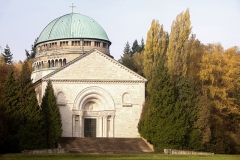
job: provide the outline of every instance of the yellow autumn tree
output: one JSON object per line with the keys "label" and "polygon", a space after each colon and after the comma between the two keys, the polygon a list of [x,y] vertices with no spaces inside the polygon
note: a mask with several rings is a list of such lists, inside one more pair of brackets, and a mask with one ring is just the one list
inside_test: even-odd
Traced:
{"label": "yellow autumn tree", "polygon": [[183,75],[185,76],[187,74],[187,70],[189,61],[189,56],[188,45],[189,41],[188,41],[191,30],[192,29],[191,24],[189,10],[188,8],[186,11],[179,14],[173,22],[171,28],[171,32],[169,38],[169,43],[167,51],[167,55],[168,61],[167,60],[169,70],[172,77]]}
{"label": "yellow autumn tree", "polygon": [[224,50],[221,44],[208,44],[205,48],[204,54],[203,54],[200,66],[199,78],[200,78],[202,85],[202,92],[210,97],[215,100],[216,105],[221,108],[223,104],[223,100],[227,98],[226,89],[226,88],[223,84],[223,78],[224,74],[225,74],[223,69],[224,65],[224,61],[223,56]]}
{"label": "yellow autumn tree", "polygon": [[143,53],[142,52],[140,53],[141,52],[137,52],[133,54],[133,62],[137,72],[139,75],[143,76]]}
{"label": "yellow autumn tree", "polygon": [[147,36],[145,48],[143,55],[143,63],[144,69],[143,67],[143,72],[145,76],[148,80],[149,82],[152,78],[152,75],[153,71],[157,64],[157,62],[161,54],[165,53],[167,49],[168,41],[168,36],[167,32],[164,31],[163,25],[160,25],[158,21],[157,20],[153,20],[151,24],[150,30],[148,31]]}
{"label": "yellow autumn tree", "polygon": [[223,70],[224,74],[222,80],[223,78],[223,83],[226,87],[226,92],[227,96],[225,104],[227,108],[228,108],[233,112],[238,112],[237,108],[234,103],[235,99],[235,97],[233,97],[235,90],[236,85],[239,85],[239,81],[240,65],[240,61],[239,48],[237,47],[232,47],[223,52],[224,61],[224,65]]}

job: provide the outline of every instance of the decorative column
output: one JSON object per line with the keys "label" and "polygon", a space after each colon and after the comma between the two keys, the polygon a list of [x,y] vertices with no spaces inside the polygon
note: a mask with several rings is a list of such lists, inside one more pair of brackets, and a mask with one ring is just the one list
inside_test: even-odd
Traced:
{"label": "decorative column", "polygon": [[103,137],[107,137],[106,134],[107,130],[106,132],[107,128],[107,116],[105,114],[103,117],[103,125],[102,123],[103,127]]}
{"label": "decorative column", "polygon": [[111,115],[110,123],[110,127],[111,131],[110,129],[111,133],[110,135],[112,135],[108,137],[114,137],[114,123],[115,115]]}
{"label": "decorative column", "polygon": [[73,115],[72,118],[72,137],[75,137],[75,115]]}
{"label": "decorative column", "polygon": [[103,118],[102,115],[99,115],[98,118],[98,122],[99,120],[98,125],[98,137],[103,137],[103,124],[102,126],[103,122]]}
{"label": "decorative column", "polygon": [[84,131],[83,124],[83,116],[81,113],[79,116],[79,128],[80,126],[79,131],[80,129],[79,133],[79,137],[84,137],[83,134],[83,129]]}

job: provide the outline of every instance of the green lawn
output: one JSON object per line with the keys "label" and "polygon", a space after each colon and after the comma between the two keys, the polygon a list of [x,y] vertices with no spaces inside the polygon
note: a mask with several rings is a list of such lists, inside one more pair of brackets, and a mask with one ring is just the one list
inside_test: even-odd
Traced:
{"label": "green lawn", "polygon": [[130,154],[132,155],[124,154],[3,154],[5,155],[0,155],[0,160],[51,160],[77,160],[75,159],[82,160],[111,160],[134,160],[132,159],[141,160],[153,160],[157,159],[164,160],[211,160],[240,160],[240,155],[174,155],[154,154]]}

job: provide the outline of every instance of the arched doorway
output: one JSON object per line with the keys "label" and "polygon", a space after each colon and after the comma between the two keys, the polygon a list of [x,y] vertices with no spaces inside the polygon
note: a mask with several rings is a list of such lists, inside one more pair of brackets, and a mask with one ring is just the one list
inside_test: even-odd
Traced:
{"label": "arched doorway", "polygon": [[99,87],[88,87],[80,92],[76,98],[74,103],[73,114],[73,137],[114,137],[114,126],[115,112],[115,108],[113,100],[110,94],[105,90]]}

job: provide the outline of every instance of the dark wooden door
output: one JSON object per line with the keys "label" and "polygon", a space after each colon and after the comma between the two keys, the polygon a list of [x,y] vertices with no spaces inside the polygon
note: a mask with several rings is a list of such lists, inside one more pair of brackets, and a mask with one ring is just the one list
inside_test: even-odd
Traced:
{"label": "dark wooden door", "polygon": [[84,137],[96,137],[96,119],[86,118],[84,120]]}

